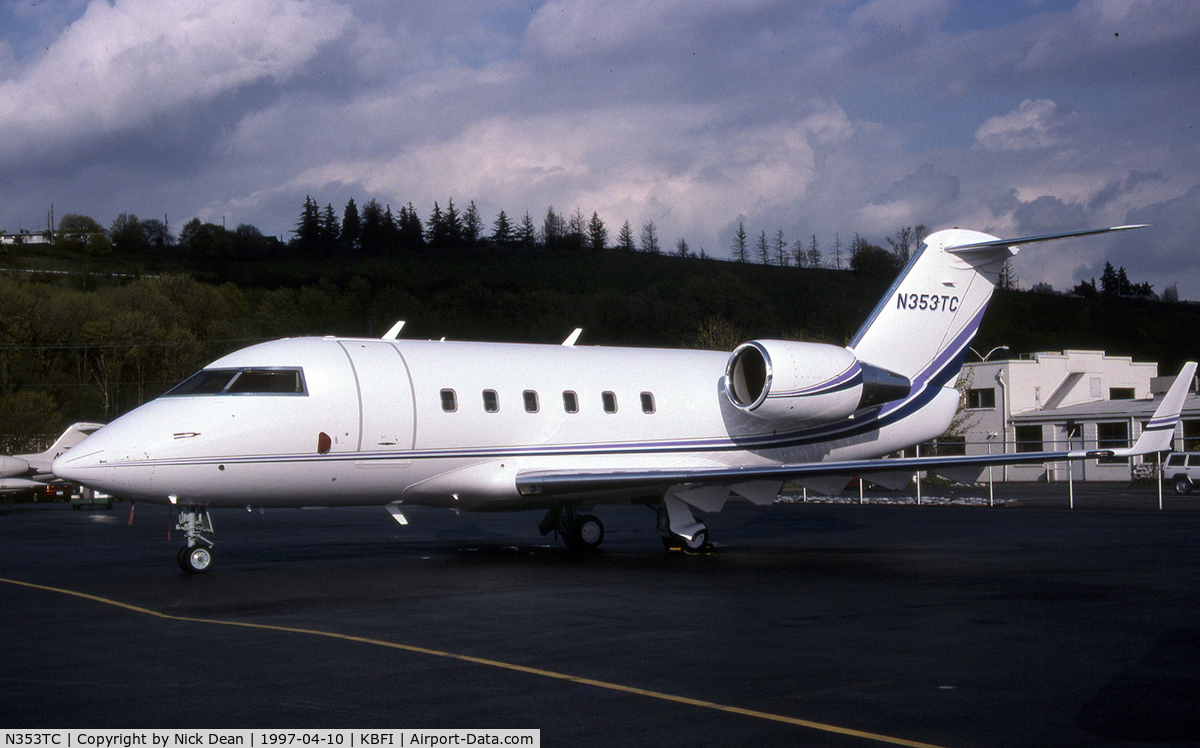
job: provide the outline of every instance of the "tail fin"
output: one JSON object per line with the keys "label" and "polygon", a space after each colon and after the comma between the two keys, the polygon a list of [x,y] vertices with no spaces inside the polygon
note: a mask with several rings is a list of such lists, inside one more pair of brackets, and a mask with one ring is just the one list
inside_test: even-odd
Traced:
{"label": "tail fin", "polygon": [[939,376],[947,381],[957,372],[966,351],[981,322],[987,304],[1006,260],[1016,255],[1020,245],[1129,229],[1137,226],[1116,227],[1013,239],[1000,239],[980,232],[957,229],[938,231],[927,237],[849,346],[859,360],[909,378],[915,385]]}
{"label": "tail fin", "polygon": [[1183,367],[1139,437],[1133,447],[1115,451],[1116,456],[1121,457],[1170,451],[1176,426],[1180,418],[1181,411],[1195,375],[1197,367],[1196,362],[1187,362]]}
{"label": "tail fin", "polygon": [[27,461],[34,470],[39,473],[49,473],[53,459],[81,441],[87,436],[101,428],[103,424],[84,422],[79,422],[68,427],[45,452],[18,456]]}

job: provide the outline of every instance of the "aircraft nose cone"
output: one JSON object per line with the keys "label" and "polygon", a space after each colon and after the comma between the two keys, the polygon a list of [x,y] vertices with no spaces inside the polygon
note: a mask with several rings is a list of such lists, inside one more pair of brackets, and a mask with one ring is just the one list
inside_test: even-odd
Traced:
{"label": "aircraft nose cone", "polygon": [[50,471],[58,478],[67,481],[85,484],[96,477],[96,469],[100,467],[104,453],[101,442],[94,435],[86,438],[53,460]]}

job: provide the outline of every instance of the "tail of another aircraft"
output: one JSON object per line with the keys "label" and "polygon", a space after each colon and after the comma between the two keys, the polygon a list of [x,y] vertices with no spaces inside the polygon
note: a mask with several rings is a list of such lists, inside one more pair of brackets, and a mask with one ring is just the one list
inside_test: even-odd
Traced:
{"label": "tail of another aircraft", "polygon": [[980,232],[956,229],[938,231],[928,236],[849,346],[859,361],[906,377],[917,387],[934,380],[944,384],[952,381],[978,328],[1005,261],[1017,254],[1019,245],[1128,229],[1136,226],[1109,228],[1005,240]]}

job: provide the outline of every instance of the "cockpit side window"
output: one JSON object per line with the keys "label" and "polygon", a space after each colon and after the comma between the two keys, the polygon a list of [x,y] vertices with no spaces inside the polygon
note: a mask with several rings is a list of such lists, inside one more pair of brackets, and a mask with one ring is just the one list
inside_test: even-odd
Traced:
{"label": "cockpit side window", "polygon": [[247,395],[307,395],[302,368],[246,368],[242,369],[203,369],[168,392],[163,396],[199,396],[224,394]]}
{"label": "cockpit side window", "polygon": [[305,389],[300,369],[246,369],[241,371],[226,389],[226,394],[305,394]]}

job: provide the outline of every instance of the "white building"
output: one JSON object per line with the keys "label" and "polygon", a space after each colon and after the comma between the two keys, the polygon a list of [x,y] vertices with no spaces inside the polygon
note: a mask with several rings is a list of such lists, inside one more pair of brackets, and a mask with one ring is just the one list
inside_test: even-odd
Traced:
{"label": "white building", "polygon": [[[1127,447],[1137,439],[1172,379],[1158,377],[1158,364],[1134,362],[1129,357],[1109,356],[1099,351],[1066,351],[1059,353],[1038,353],[1010,360],[969,362],[964,366],[962,388],[965,394],[962,430],[967,454],[1005,453]],[[1015,481],[1126,480],[1143,473],[1142,458],[1089,460],[1045,465],[1027,465],[993,468],[994,479]],[[1192,395],[1185,405],[1183,422],[1176,432],[1175,449],[1195,449],[1200,443],[1200,400]],[[1156,459],[1150,455],[1145,463],[1152,466]]]}

